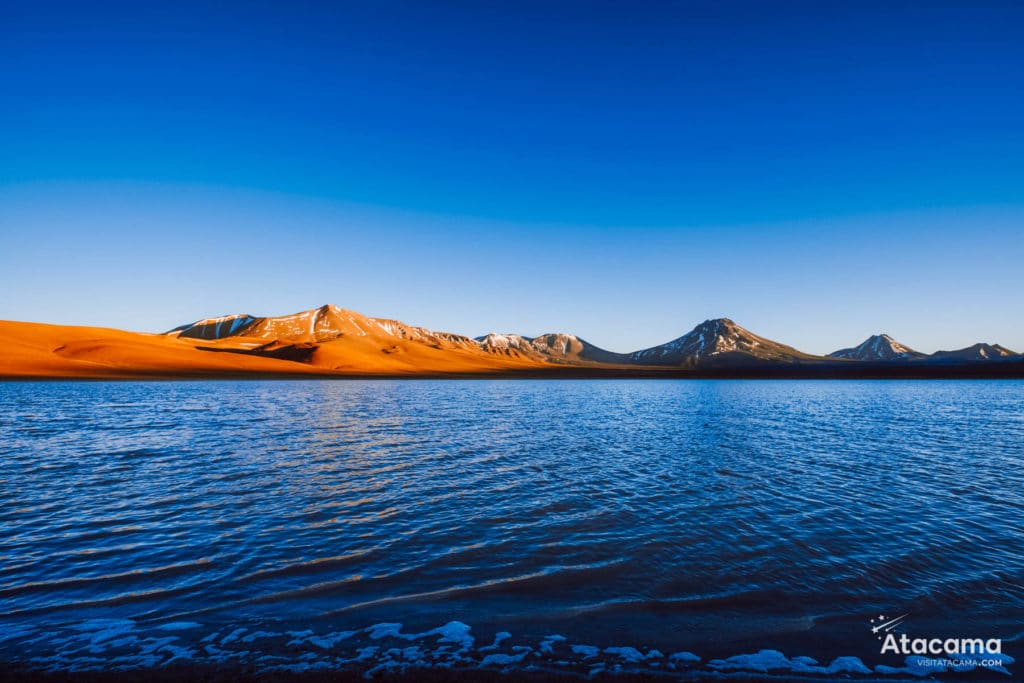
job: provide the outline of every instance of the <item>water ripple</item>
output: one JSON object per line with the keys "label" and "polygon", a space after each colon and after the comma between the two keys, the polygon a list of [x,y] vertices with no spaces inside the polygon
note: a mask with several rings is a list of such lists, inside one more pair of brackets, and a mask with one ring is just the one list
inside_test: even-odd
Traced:
{"label": "water ripple", "polygon": [[1024,620],[1024,388],[1021,382],[756,382],[616,381],[298,382],[0,383],[0,600],[0,656],[16,657],[31,632],[37,655],[48,646],[41,630],[60,624],[119,624],[202,617],[204,626],[176,633],[176,646],[199,653],[211,629],[261,624],[266,632],[282,633],[281,623],[311,627],[319,640],[373,623],[411,622],[426,630],[457,617],[491,636],[515,625],[575,634],[583,654],[590,646],[715,648],[725,632],[733,640],[802,631],[858,633],[864,614],[909,611],[919,623],[971,625],[986,632],[1009,633]]}

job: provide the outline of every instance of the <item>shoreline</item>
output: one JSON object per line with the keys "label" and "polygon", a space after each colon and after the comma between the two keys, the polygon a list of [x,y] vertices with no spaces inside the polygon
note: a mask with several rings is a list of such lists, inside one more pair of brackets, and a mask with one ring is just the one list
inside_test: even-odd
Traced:
{"label": "shoreline", "polygon": [[607,380],[611,379],[704,380],[963,380],[1024,379],[1024,360],[952,365],[849,365],[699,369],[654,368],[648,369],[629,369],[574,367],[558,367],[539,369],[471,372],[420,372],[398,373],[318,371],[311,366],[303,366],[303,371],[277,370],[273,371],[203,370],[162,371],[119,369],[114,371],[76,374],[47,373],[19,374],[0,372],[0,382],[39,381],[184,381],[225,380],[469,380]]}

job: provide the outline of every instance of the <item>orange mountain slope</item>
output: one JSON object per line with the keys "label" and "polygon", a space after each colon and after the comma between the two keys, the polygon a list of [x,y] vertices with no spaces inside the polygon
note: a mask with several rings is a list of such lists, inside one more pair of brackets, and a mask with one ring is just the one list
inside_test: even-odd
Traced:
{"label": "orange mountain slope", "polygon": [[311,370],[307,366],[263,357],[234,354],[217,354],[200,351],[194,345],[161,335],[136,333],[111,329],[0,321],[0,377],[43,377],[98,378],[196,376],[230,375],[257,372],[279,373],[285,365],[294,373],[305,374]]}
{"label": "orange mountain slope", "polygon": [[490,352],[469,337],[432,331],[389,320],[372,318],[331,305],[293,315],[274,318],[234,316],[205,320],[162,334],[137,333],[111,329],[0,321],[0,377],[122,378],[127,377],[200,377],[251,375],[367,375],[492,374],[507,371],[531,371],[551,365],[542,358],[517,353],[509,354]]}

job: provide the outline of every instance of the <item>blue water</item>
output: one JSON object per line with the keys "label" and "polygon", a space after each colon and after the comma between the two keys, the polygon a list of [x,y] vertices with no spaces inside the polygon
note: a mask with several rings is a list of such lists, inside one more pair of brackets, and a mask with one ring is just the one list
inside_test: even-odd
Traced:
{"label": "blue water", "polygon": [[1003,671],[1021,676],[1020,639],[1024,626],[1024,383],[1016,381],[325,381],[125,383],[0,383],[0,662],[33,668],[66,670],[202,665],[291,670],[413,671],[426,666],[503,670],[714,672],[747,671],[885,674],[921,664],[879,650],[869,619],[906,614],[903,633],[1004,638]]}

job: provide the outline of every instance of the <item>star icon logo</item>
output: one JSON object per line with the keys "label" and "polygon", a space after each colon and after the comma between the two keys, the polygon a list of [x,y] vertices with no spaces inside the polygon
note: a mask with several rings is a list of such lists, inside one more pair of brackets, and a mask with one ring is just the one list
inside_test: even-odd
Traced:
{"label": "star icon logo", "polygon": [[870,621],[872,625],[871,632],[876,635],[878,640],[882,640],[884,634],[892,631],[902,624],[903,620],[909,615],[905,614],[890,620],[884,615],[880,614],[877,618],[872,618]]}

